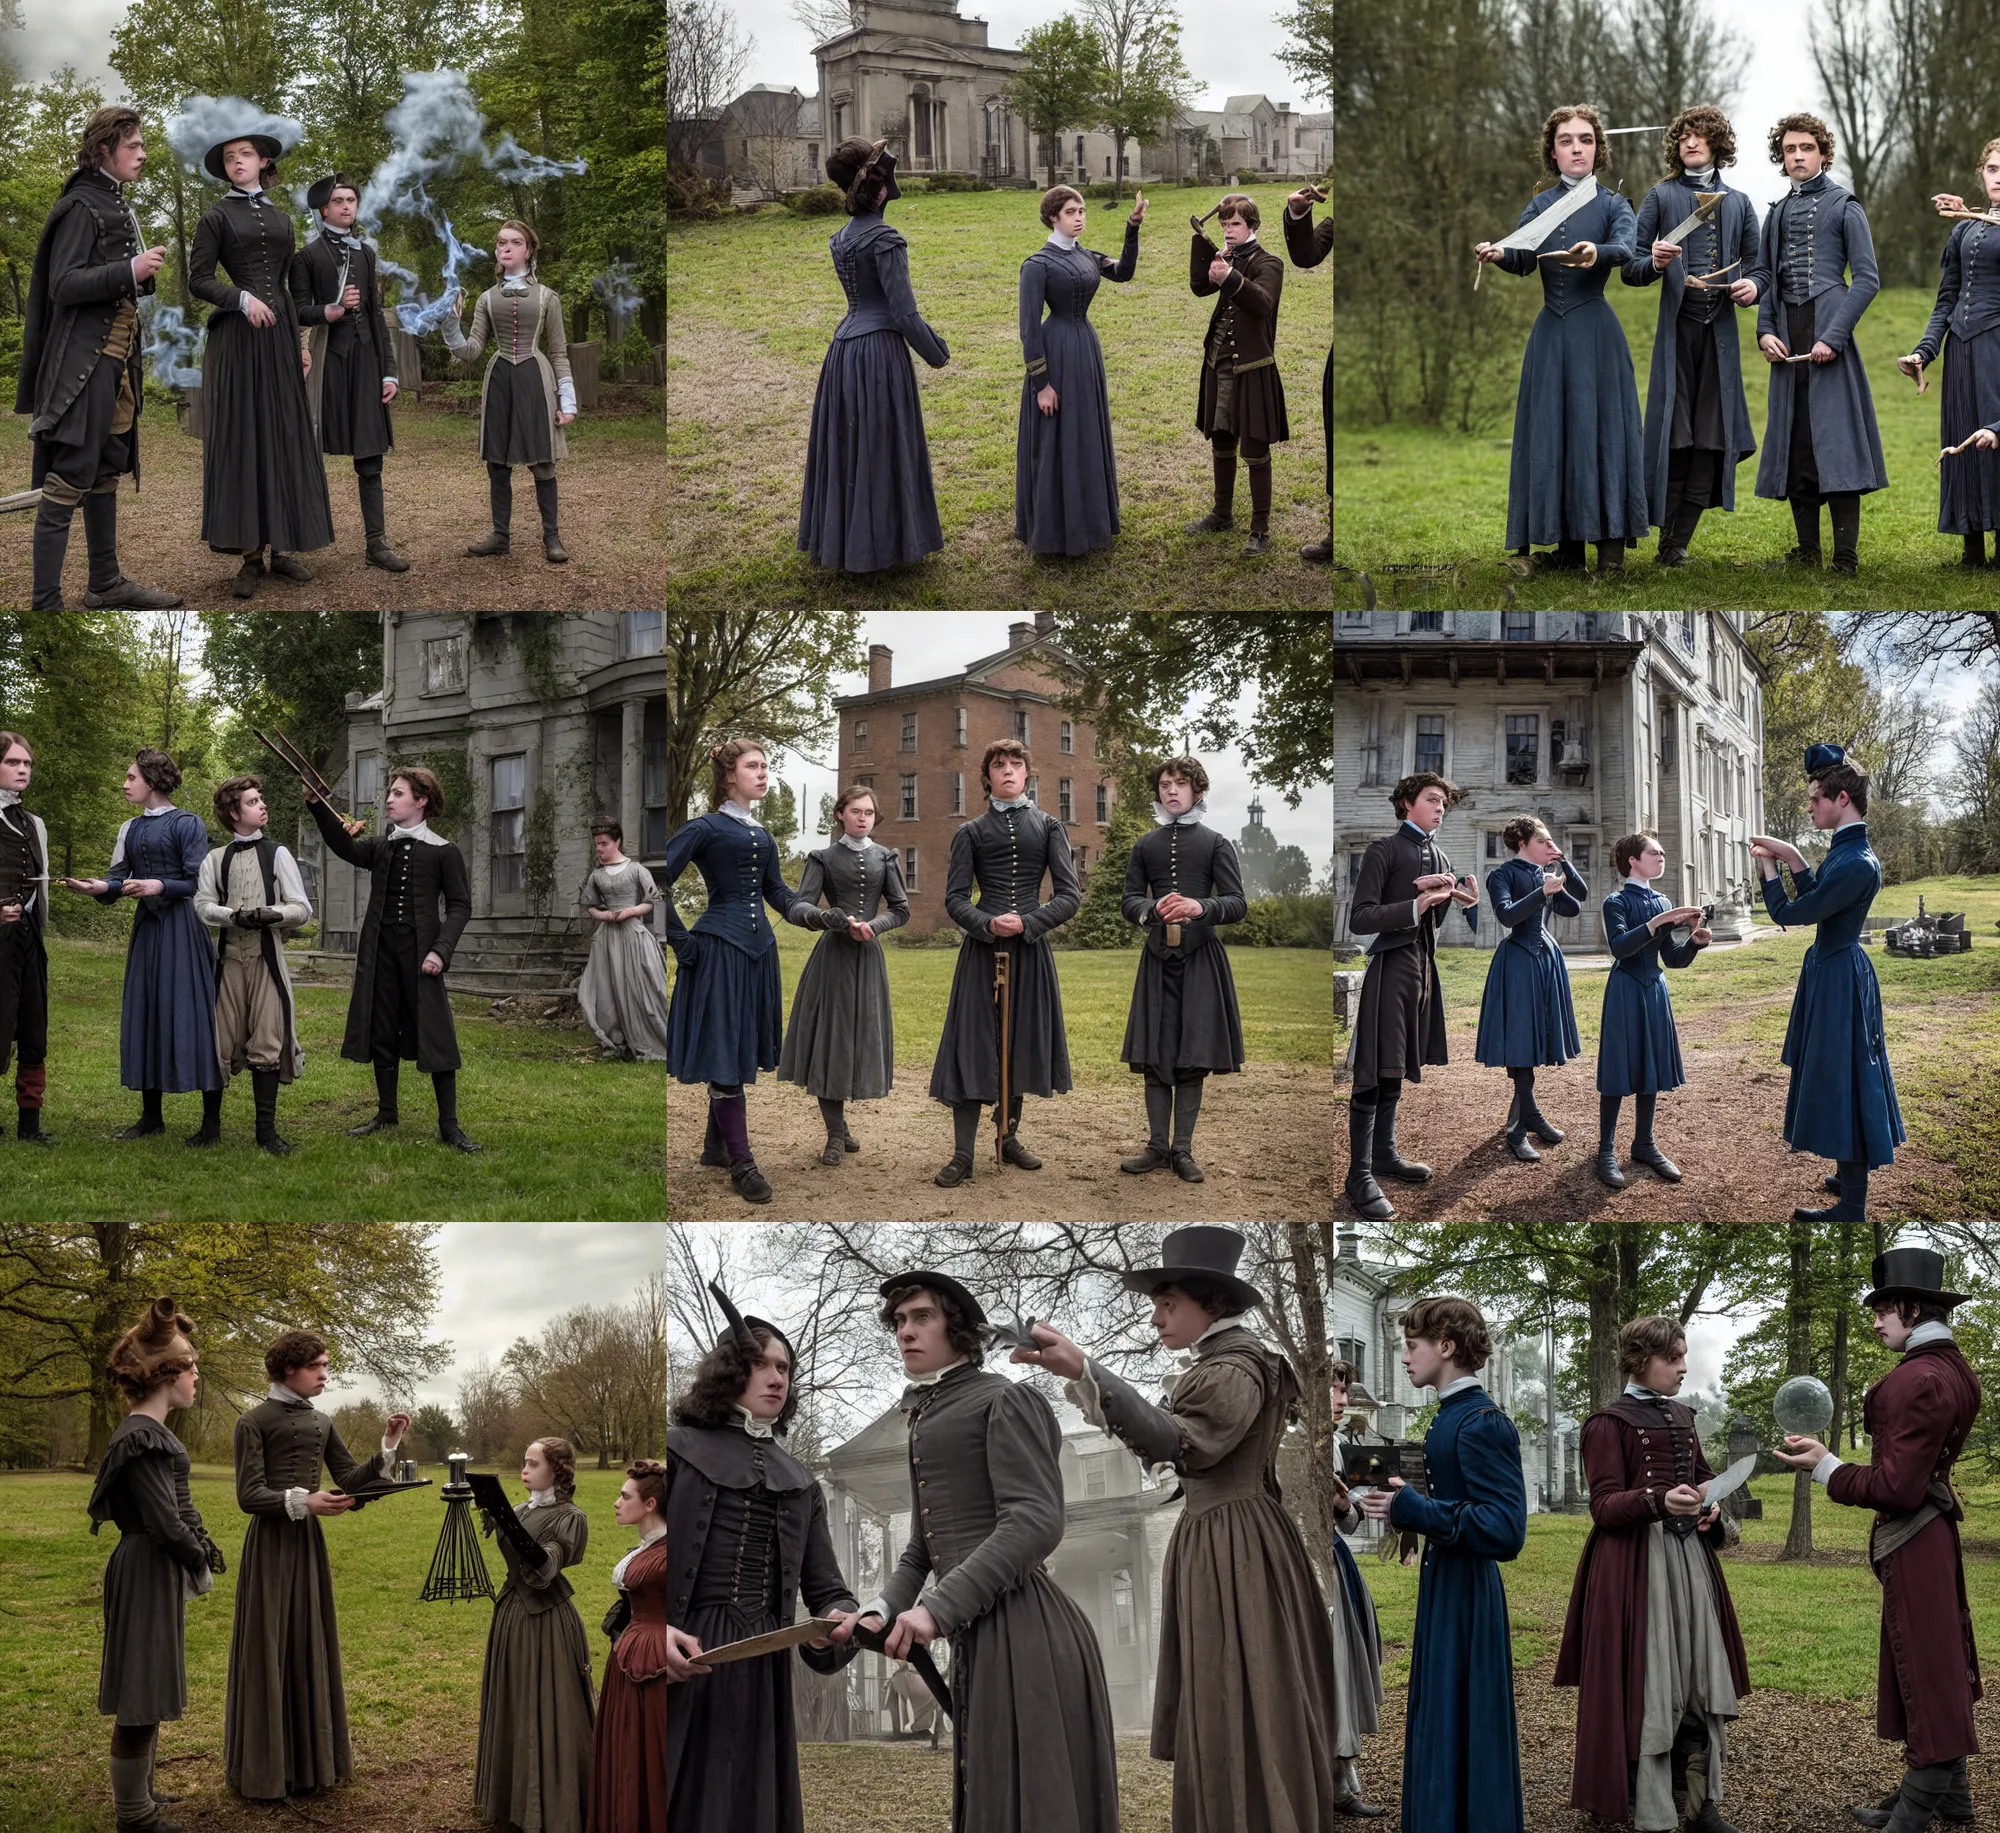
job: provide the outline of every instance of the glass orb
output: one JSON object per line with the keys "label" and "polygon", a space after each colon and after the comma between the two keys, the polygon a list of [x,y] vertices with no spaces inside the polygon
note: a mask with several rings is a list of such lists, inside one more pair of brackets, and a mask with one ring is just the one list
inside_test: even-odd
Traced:
{"label": "glass orb", "polygon": [[1785,1381],[1776,1392],[1773,1408],[1775,1421],[1782,1432],[1803,1437],[1820,1438],[1833,1420],[1833,1399],[1827,1385],[1814,1376],[1798,1376]]}

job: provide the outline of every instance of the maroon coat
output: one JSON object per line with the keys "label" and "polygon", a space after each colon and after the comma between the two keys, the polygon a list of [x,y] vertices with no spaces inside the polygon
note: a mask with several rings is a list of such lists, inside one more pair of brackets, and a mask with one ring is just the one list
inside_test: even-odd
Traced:
{"label": "maroon coat", "polygon": [[[1580,1687],[1571,1804],[1606,1821],[1625,1821],[1630,1815],[1630,1767],[1639,1757],[1644,1711],[1649,1533],[1652,1523],[1669,1519],[1663,1499],[1680,1482],[1698,1486],[1714,1475],[1701,1450],[1692,1409],[1674,1400],[1664,1403],[1671,1424],[1662,1424],[1660,1406],[1625,1395],[1609,1409],[1592,1414],[1583,1425],[1580,1450],[1589,1490],[1593,1528],[1585,1543],[1573,1589],[1554,1679],[1556,1687]],[[1745,1649],[1716,1550],[1725,1537],[1719,1526],[1701,1533],[1734,1687],[1740,1699],[1750,1691]]]}
{"label": "maroon coat", "polygon": [[[1877,1710],[1879,1736],[1907,1744],[1907,1763],[1922,1768],[1979,1752],[1973,1708],[1982,1693],[1955,1512],[1931,1520],[1909,1543],[1876,1564],[1883,1595]],[[1863,1421],[1871,1442],[1871,1465],[1842,1464],[1826,1485],[1833,1502],[1876,1509],[1879,1524],[1917,1511],[1934,1481],[1946,1484],[1981,1407],[1981,1384],[1955,1345],[1941,1340],[1907,1350],[1901,1362],[1866,1392]]]}

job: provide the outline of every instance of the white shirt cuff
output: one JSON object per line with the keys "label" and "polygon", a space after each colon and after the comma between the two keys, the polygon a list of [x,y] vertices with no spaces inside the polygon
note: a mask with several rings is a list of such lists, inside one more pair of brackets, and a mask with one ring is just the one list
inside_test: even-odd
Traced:
{"label": "white shirt cuff", "polygon": [[877,1616],[885,1627],[893,1623],[894,1617],[888,1606],[886,1599],[878,1595],[863,1605],[858,1614],[863,1617],[872,1615]]}
{"label": "white shirt cuff", "polygon": [[1064,1390],[1066,1398],[1079,1409],[1088,1423],[1101,1429],[1107,1428],[1101,1404],[1102,1396],[1087,1359],[1082,1375],[1075,1380],[1065,1382]]}
{"label": "white shirt cuff", "polygon": [[285,1491],[285,1505],[288,1516],[294,1520],[305,1519],[309,1512],[306,1506],[306,1500],[309,1492],[302,1488],[294,1487]]}
{"label": "white shirt cuff", "polygon": [[1823,1485],[1828,1483],[1831,1473],[1841,1467],[1842,1461],[1838,1455],[1829,1451],[1816,1465],[1811,1473],[1813,1482]]}
{"label": "white shirt cuff", "polygon": [[576,395],[573,379],[569,377],[558,378],[558,397],[560,410],[573,414],[577,413]]}

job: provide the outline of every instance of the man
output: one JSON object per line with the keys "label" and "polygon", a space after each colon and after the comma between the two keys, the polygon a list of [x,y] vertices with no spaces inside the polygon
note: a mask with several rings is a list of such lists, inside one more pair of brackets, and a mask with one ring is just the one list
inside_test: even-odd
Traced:
{"label": "man", "polygon": [[[328,1417],[311,1407],[328,1380],[329,1358],[326,1340],[310,1331],[290,1331],[270,1346],[263,1359],[271,1383],[264,1401],[240,1417],[233,1432],[237,1503],[250,1518],[239,1562],[226,1698],[225,1767],[229,1788],[247,1798],[273,1800],[314,1792],[351,1779],[352,1769],[330,1565],[320,1519],[354,1508],[354,1490],[380,1479],[411,1422],[406,1412],[389,1415],[379,1450],[364,1463],[354,1461]],[[339,1487],[335,1492],[318,1487],[323,1462]]]}
{"label": "man", "polygon": [[309,404],[324,453],[352,456],[366,541],[366,563],[398,574],[409,566],[386,541],[382,456],[394,448],[389,406],[399,388],[378,292],[375,251],[353,230],[358,211],[358,188],[339,171],[312,184],[307,204],[321,216],[321,232],[303,248],[289,269],[289,284],[301,327]]}
{"label": "man", "polygon": [[309,785],[306,801],[326,844],[336,856],[370,873],[371,880],[341,1054],[345,1059],[373,1064],[378,1101],[376,1115],[348,1132],[362,1138],[399,1124],[399,1061],[412,1058],[433,1079],[440,1141],[468,1154],[481,1150],[458,1125],[455,1075],[462,1062],[443,976],[470,915],[469,877],[459,848],[430,829],[429,817],[446,813],[443,791],[434,773],[419,766],[397,771],[383,799],[392,830],[381,839],[362,839],[363,822],[340,823]]}
{"label": "man", "polygon": [[1255,557],[1266,553],[1272,497],[1271,446],[1290,437],[1274,344],[1285,263],[1258,244],[1259,208],[1251,197],[1230,193],[1218,207],[1226,248],[1221,252],[1199,228],[1193,232],[1190,260],[1190,287],[1196,298],[1219,296],[1205,335],[1197,407],[1197,427],[1212,446],[1214,504],[1211,512],[1189,525],[1189,533],[1221,533],[1233,528],[1233,500],[1239,451],[1249,471],[1252,515],[1244,556]]}
{"label": "man", "polygon": [[[1883,1009],[1876,974],[1859,941],[1883,874],[1867,835],[1868,778],[1836,743],[1810,746],[1805,756],[1811,825],[1833,835],[1828,855],[1815,873],[1795,846],[1771,837],[1754,837],[1750,853],[1761,862],[1765,906],[1775,924],[1819,926],[1816,941],[1802,965],[1780,1060],[1791,1069],[1783,1134],[1790,1149],[1833,1159],[1837,1168],[1824,1185],[1839,1200],[1828,1208],[1794,1210],[1795,1221],[1865,1222],[1869,1171],[1894,1161],[1894,1148],[1906,1139],[1885,1042]],[[1787,899],[1779,863],[1792,870],[1795,893]]]}
{"label": "man", "polygon": [[53,1140],[39,1125],[45,1096],[48,1005],[48,967],[45,940],[49,887],[47,832],[42,818],[27,811],[22,801],[32,777],[33,753],[27,739],[17,732],[0,730],[0,1075],[4,1075],[11,1054],[18,1051],[16,1069],[17,1135],[20,1141],[48,1146]]}
{"label": "man", "polygon": [[82,129],[76,163],[45,223],[33,262],[23,333],[15,412],[32,415],[33,483],[42,490],[33,531],[32,610],[62,610],[61,578],[73,514],[82,504],[89,565],[85,607],[174,608],[183,601],[172,594],[139,586],[123,575],[116,553],[117,489],[122,475],[139,476],[137,422],[144,400],[138,300],[153,293],[165,246],[146,247],[122,186],[137,181],[146,158],[139,115],[127,106],[99,108]]}
{"label": "man", "polygon": [[1458,792],[1446,778],[1426,770],[1400,780],[1391,795],[1401,825],[1395,833],[1371,844],[1363,859],[1348,922],[1368,952],[1355,1031],[1354,1078],[1349,1103],[1350,1162],[1344,1189],[1349,1202],[1364,1220],[1387,1221],[1397,1214],[1375,1179],[1378,1172],[1417,1184],[1432,1176],[1429,1166],[1402,1158],[1396,1144],[1396,1117],[1404,1080],[1419,1082],[1422,1067],[1447,1062],[1445,1018],[1435,956],[1437,935],[1448,903],[1473,911],[1480,895],[1470,875],[1455,877],[1450,863],[1434,836]]}
{"label": "man", "polygon": [[1757,264],[1769,279],[1758,307],[1759,348],[1772,366],[1766,435],[1755,494],[1790,501],[1798,543],[1778,565],[1821,566],[1821,504],[1830,514],[1834,544],[1833,570],[1851,576],[1857,573],[1861,494],[1887,487],[1882,447],[1865,368],[1854,340],[1855,328],[1880,287],[1868,217],[1857,199],[1827,175],[1835,144],[1830,128],[1814,114],[1784,116],[1769,133],[1769,155],[1790,179],[1790,191],[1766,212]]}
{"label": "man", "polygon": [[1096,1633],[1079,1607],[1049,1576],[1045,1565],[1062,1541],[1065,1521],[1060,1429],[1049,1403],[1033,1387],[981,1370],[984,1311],[963,1284],[942,1273],[919,1269],[883,1281],[880,1320],[894,1331],[909,1384],[900,1403],[909,1423],[912,1536],[884,1592],[856,1613],[840,1613],[834,1642],[849,1641],[858,1622],[886,1628],[886,1653],[899,1661],[941,1636],[950,1638],[954,1765],[951,1833],[1118,1833],[1119,1809],[1113,1724]]}
{"label": "man", "polygon": [[1161,763],[1153,772],[1155,827],[1129,853],[1121,909],[1126,921],[1145,931],[1120,1059],[1144,1077],[1149,1142],[1141,1154],[1121,1161],[1121,1171],[1140,1175],[1169,1165],[1183,1182],[1205,1181],[1190,1147],[1208,1073],[1239,1073],[1245,1056],[1232,971],[1216,928],[1243,920],[1248,908],[1234,845],[1203,823],[1209,777],[1199,761],[1184,755]]}
{"label": "man", "polygon": [[204,857],[196,889],[197,912],[204,922],[218,928],[216,1046],[224,1083],[247,1066],[252,1078],[257,1146],[275,1156],[287,1156],[292,1149],[275,1129],[278,1088],[295,1080],[305,1061],[296,1033],[294,1001],[281,939],[311,921],[312,911],[299,869],[289,849],[265,835],[266,810],[257,776],[225,779],[214,792],[213,803],[218,819],[233,834],[229,845]]}
{"label": "man", "polygon": [[[1043,1162],[1017,1138],[1024,1095],[1065,1093],[1072,1087],[1058,976],[1046,936],[1076,915],[1082,899],[1064,826],[1041,812],[1026,792],[1033,763],[1024,744],[1008,738],[988,745],[980,766],[990,810],[954,831],[949,858],[945,898],[947,913],[966,935],[957,958],[929,1093],[954,1109],[954,1152],[933,1182],[950,1188],[971,1178],[982,1103],[993,1102],[1005,1163],[1035,1171]],[[1007,1109],[1001,1114],[1000,1023],[996,957],[1008,956],[1008,981],[1003,993],[1008,1020]],[[1045,873],[1051,889],[1046,903],[1039,897]]]}
{"label": "man", "polygon": [[[1294,266],[1313,268],[1329,258],[1334,240],[1334,224],[1331,212],[1315,225],[1311,220],[1312,205],[1328,196],[1326,187],[1305,186],[1288,197],[1283,226],[1287,253]],[[1326,488],[1328,499],[1327,535],[1324,542],[1301,546],[1301,557],[1309,563],[1331,565],[1333,549],[1333,354],[1331,340],[1322,376],[1321,399],[1325,446]]]}
{"label": "man", "polygon": [[[1723,183],[1720,170],[1737,160],[1733,126],[1718,108],[1704,105],[1682,110],[1666,130],[1662,149],[1669,175],[1649,191],[1637,214],[1636,253],[1622,268],[1628,286],[1663,286],[1651,359],[1645,417],[1646,481],[1651,522],[1661,530],[1656,565],[1684,565],[1701,515],[1711,506],[1734,512],[1736,466],[1756,450],[1743,384],[1735,309],[1755,305],[1769,279],[1759,270],[1757,213],[1748,195]],[[1662,239],[1704,205],[1707,213],[1679,244]]]}
{"label": "man", "polygon": [[1965,1583],[1959,1527],[1964,1512],[1952,1486],[1952,1471],[1982,1406],[1981,1384],[1954,1341],[1949,1314],[1966,1296],[1945,1291],[1943,1256],[1927,1248],[1895,1248],[1873,1259],[1872,1289],[1863,1299],[1880,1342],[1903,1359],[1866,1392],[1863,1415],[1872,1462],[1850,1465],[1819,1441],[1792,1434],[1775,1456],[1824,1485],[1833,1503],[1875,1510],[1869,1552],[1883,1595],[1877,1698],[1878,1736],[1905,1747],[1906,1772],[1899,1789],[1875,1809],[1849,1809],[1854,1820],[1895,1833],[1925,1833],[1935,1814],[1945,1825],[1976,1823],[1966,1758],[1980,1749],[1973,1711],[1982,1691]]}

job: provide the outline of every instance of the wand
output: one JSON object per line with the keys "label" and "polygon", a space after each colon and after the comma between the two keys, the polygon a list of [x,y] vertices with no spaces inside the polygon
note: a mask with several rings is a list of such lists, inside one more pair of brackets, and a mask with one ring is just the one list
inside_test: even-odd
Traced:
{"label": "wand", "polygon": [[1945,457],[1957,455],[1975,447],[1979,432],[1975,433],[1959,444],[1941,450],[1935,463],[1941,466]]}
{"label": "wand", "polygon": [[999,947],[994,956],[994,996],[998,1009],[998,1066],[999,1098],[995,1116],[995,1164],[1004,1163],[1004,1148],[1011,1116],[1009,1076],[1011,1044],[1011,951]]}
{"label": "wand", "polygon": [[359,825],[352,816],[343,814],[334,807],[332,789],[298,746],[281,732],[269,735],[253,726],[252,735],[298,778],[303,785],[321,800],[344,826],[354,827]]}

